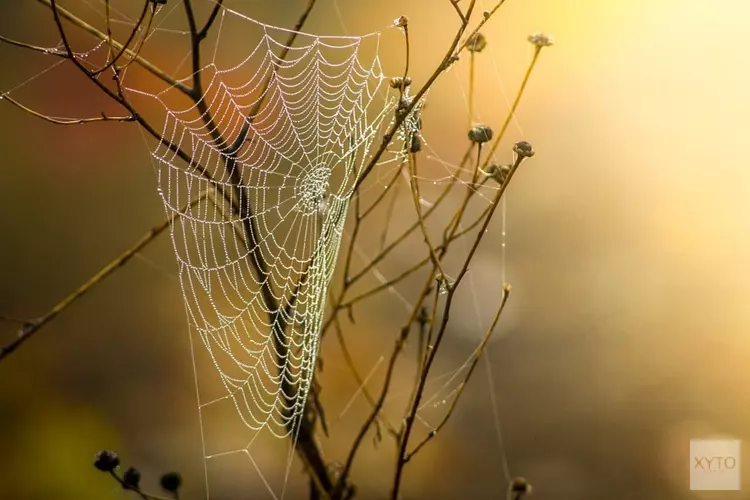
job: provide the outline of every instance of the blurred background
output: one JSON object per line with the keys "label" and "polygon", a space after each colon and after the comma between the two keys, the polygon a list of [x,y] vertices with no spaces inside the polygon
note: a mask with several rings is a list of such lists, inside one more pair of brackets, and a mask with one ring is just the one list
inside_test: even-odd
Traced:
{"label": "blurred background", "polygon": [[[541,30],[554,36],[557,44],[543,52],[499,157],[518,139],[530,140],[538,153],[519,172],[507,193],[506,278],[514,290],[498,331],[446,430],[408,465],[403,499],[504,498],[506,460],[511,475],[528,477],[539,499],[641,499],[748,498],[748,492],[690,492],[687,465],[689,439],[722,436],[750,438],[750,359],[747,256],[750,249],[747,142],[750,107],[750,60],[743,54],[750,4],[739,0],[683,1],[516,0],[507,2],[483,31],[490,45],[477,58],[477,110],[480,120],[499,128],[530,58],[527,35]],[[110,447],[144,472],[144,487],[156,491],[160,473],[178,469],[186,479],[184,498],[205,498],[203,452],[185,315],[169,238],[164,236],[0,364],[0,484],[3,498],[42,499],[124,498],[127,494],[90,465],[97,450]],[[111,123],[63,127],[45,123],[0,100],[0,214],[0,314],[16,318],[38,317],[163,219],[147,142],[136,125]],[[389,25],[401,14],[410,18],[412,76],[417,86],[430,75],[453,37],[459,21],[448,0],[319,0],[305,28],[313,34],[352,35],[385,30],[380,52],[386,74],[403,71],[403,41]],[[48,57],[0,44],[0,89],[35,109],[53,115],[88,116],[121,113],[71,67]],[[449,375],[466,361],[491,319],[501,286],[500,221],[497,217],[467,280],[440,363]],[[426,139],[445,162],[458,162],[466,147],[468,63],[463,59],[432,89],[424,115]],[[332,336],[324,342],[323,398],[331,423],[331,438],[320,437],[327,458],[340,462],[368,409],[361,397],[348,406],[357,390]],[[388,294],[361,306],[346,338],[365,375],[388,353],[405,314],[403,304]],[[54,46],[60,41],[47,8],[35,2],[1,2],[0,34],[37,45]],[[211,466],[212,498],[272,498],[246,456]],[[353,475],[363,498],[383,498],[391,483],[394,449],[386,441],[376,447],[368,437]],[[269,24],[292,28],[306,1],[227,1],[228,6]],[[254,456],[279,494],[287,443],[265,443]],[[187,52],[186,38],[179,36],[150,49],[156,61],[175,68]],[[63,4],[86,19],[101,19],[102,0],[72,0]],[[305,498],[300,464],[293,463],[286,498]],[[186,26],[178,0],[170,0],[163,13],[170,16],[165,26]],[[403,375],[402,399],[393,401],[393,412],[404,407],[412,379]],[[425,411],[425,420],[437,424],[445,407],[438,404]],[[16,325],[0,323],[2,344],[14,338]],[[439,382],[429,394],[448,398],[456,383],[441,392]],[[382,365],[367,385],[375,392],[382,378]],[[206,16],[211,4],[196,0],[200,15]],[[395,274],[386,264],[377,270],[388,277]],[[480,10],[491,8],[491,0],[478,0]],[[743,463],[743,484],[750,479]]]}

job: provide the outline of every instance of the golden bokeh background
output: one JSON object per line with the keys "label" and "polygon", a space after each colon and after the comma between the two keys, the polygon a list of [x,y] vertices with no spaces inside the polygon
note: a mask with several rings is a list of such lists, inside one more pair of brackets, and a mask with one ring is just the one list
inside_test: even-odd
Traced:
{"label": "golden bokeh background", "polygon": [[[684,1],[509,0],[483,31],[490,47],[478,57],[477,108],[480,119],[498,127],[531,55],[526,35],[540,30],[552,34],[558,43],[542,53],[504,147],[523,137],[538,151],[514,180],[507,197],[507,277],[514,289],[501,329],[487,351],[492,373],[480,367],[447,430],[408,466],[404,499],[504,498],[503,456],[513,474],[529,478],[539,499],[651,499],[744,498],[741,494],[720,496],[688,491],[688,439],[719,435],[750,438],[748,264],[750,252],[750,162],[746,156],[750,102],[750,59],[744,55],[750,4],[740,0]],[[111,447],[144,472],[144,485],[155,491],[158,474],[176,468],[187,478],[184,498],[203,498],[203,463],[186,323],[168,238],[163,238],[57,319],[0,366],[0,497],[11,499],[122,498],[127,494],[90,465],[95,451]],[[38,317],[163,218],[146,144],[134,124],[111,124],[61,127],[40,121],[0,101],[0,187],[0,314],[21,318]],[[356,34],[385,30],[381,54],[386,72],[397,75],[403,63],[403,42],[388,25],[400,14],[410,19],[413,78],[418,85],[431,73],[454,34],[458,19],[448,0],[319,0],[305,29],[316,34]],[[3,45],[0,49],[0,88],[33,108],[52,114],[89,114],[114,108],[69,67],[57,67],[26,83],[56,61]],[[494,226],[471,271],[478,313],[470,296],[461,301],[445,352],[445,366],[459,366],[473,348],[490,318],[499,288],[499,228]],[[463,59],[434,86],[425,113],[425,137],[446,161],[457,161],[465,148],[467,64]],[[386,298],[362,308],[356,328],[347,332],[358,360],[367,370],[390,349],[396,330],[382,318],[403,315],[399,302]],[[1,2],[0,35],[50,47],[59,41],[48,10],[35,2]],[[362,498],[381,498],[391,483],[393,450],[385,443],[375,450],[368,440],[355,474]],[[325,341],[324,400],[336,415],[356,392],[333,342]],[[226,1],[229,6],[270,24],[292,28],[305,2],[298,0]],[[340,461],[367,408],[360,400],[335,424],[333,436],[322,441],[327,456]],[[236,479],[236,499],[269,497],[248,462],[223,466],[223,481]],[[86,17],[104,8],[101,0],[72,0],[63,4]],[[505,444],[497,443],[491,393],[496,399]],[[295,463],[288,498],[304,497]],[[168,1],[175,24],[184,21],[177,0]],[[14,337],[14,324],[0,324],[3,343]],[[169,47],[160,51],[164,62],[186,54]],[[492,0],[479,0],[480,9],[490,8]],[[271,463],[264,472],[278,475]],[[204,15],[209,5],[197,0]]]}

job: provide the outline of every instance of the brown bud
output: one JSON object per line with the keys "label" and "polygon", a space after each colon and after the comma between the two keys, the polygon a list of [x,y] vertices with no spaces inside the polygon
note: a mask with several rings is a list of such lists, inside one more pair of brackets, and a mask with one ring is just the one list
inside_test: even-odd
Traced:
{"label": "brown bud", "polygon": [[487,43],[486,38],[480,33],[475,33],[468,39],[466,47],[469,51],[474,52],[480,52],[486,47]]}
{"label": "brown bud", "polygon": [[493,131],[489,126],[483,125],[474,125],[470,130],[468,134],[468,138],[473,142],[478,144],[482,144],[487,142],[491,140],[493,135]]}
{"label": "brown bud", "polygon": [[521,499],[524,494],[531,494],[532,488],[528,481],[524,478],[520,477],[516,477],[511,480],[509,487],[509,493],[511,494],[511,498],[516,499]]}
{"label": "brown bud", "polygon": [[515,143],[513,147],[513,151],[521,157],[528,158],[532,157],[535,153],[534,149],[530,143],[526,141],[520,141]]}

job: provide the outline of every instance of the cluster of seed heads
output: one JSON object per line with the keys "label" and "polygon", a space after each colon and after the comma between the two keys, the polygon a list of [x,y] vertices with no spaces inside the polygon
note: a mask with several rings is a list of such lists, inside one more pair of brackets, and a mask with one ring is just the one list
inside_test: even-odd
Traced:
{"label": "cluster of seed heads", "polygon": [[389,83],[390,87],[396,89],[400,89],[403,87],[408,87],[411,85],[412,81],[411,77],[395,77],[391,79]]}
{"label": "cluster of seed heads", "polygon": [[[94,460],[94,466],[100,471],[110,473],[114,475],[116,470],[120,464],[120,458],[116,452],[109,450],[102,450],[97,453]],[[141,471],[131,466],[124,472],[122,477],[119,481],[124,489],[140,492]],[[166,491],[176,496],[182,484],[182,478],[180,474],[176,472],[169,472],[161,476],[160,481],[161,487]]]}

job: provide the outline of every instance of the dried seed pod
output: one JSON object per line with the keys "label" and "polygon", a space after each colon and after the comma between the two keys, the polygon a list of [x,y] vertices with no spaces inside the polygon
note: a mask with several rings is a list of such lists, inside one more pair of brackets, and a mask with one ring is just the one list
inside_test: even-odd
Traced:
{"label": "dried seed pod", "polygon": [[491,140],[493,135],[493,131],[489,126],[483,125],[474,125],[470,130],[468,134],[468,138],[473,142],[478,144],[482,144],[487,142]]}
{"label": "dried seed pod", "polygon": [[520,499],[524,494],[531,494],[532,488],[529,482],[524,478],[520,477],[516,477],[511,480],[509,487],[509,491],[514,499]]}
{"label": "dried seed pod", "polygon": [[128,489],[132,489],[136,490],[139,489],[140,482],[141,478],[141,474],[139,470],[133,467],[129,467],[125,472],[122,479],[123,488]]}
{"label": "dried seed pod", "polygon": [[119,457],[116,452],[109,450],[102,450],[96,454],[94,462],[94,466],[99,470],[105,472],[110,472],[114,470],[119,466],[120,462]]}
{"label": "dried seed pod", "polygon": [[421,151],[422,149],[422,141],[419,135],[415,133],[411,136],[410,145],[409,149],[410,153],[417,153]]}
{"label": "dried seed pod", "polygon": [[163,475],[160,479],[160,484],[163,489],[171,493],[176,493],[182,485],[182,478],[180,474],[176,472],[170,472]]}
{"label": "dried seed pod", "polygon": [[394,20],[394,25],[397,27],[401,28],[405,28],[408,24],[408,19],[407,17],[402,15]]}
{"label": "dried seed pod", "polygon": [[535,153],[534,149],[530,143],[526,141],[520,141],[515,143],[513,147],[513,151],[521,157],[528,158],[532,157]]}
{"label": "dried seed pod", "polygon": [[411,85],[412,81],[411,77],[395,77],[390,80],[389,84],[391,88],[398,89],[402,88],[402,83],[404,87],[408,87]]}
{"label": "dried seed pod", "polygon": [[480,52],[486,47],[487,43],[486,39],[482,33],[477,32],[470,37],[467,42],[466,48],[472,52]]}

